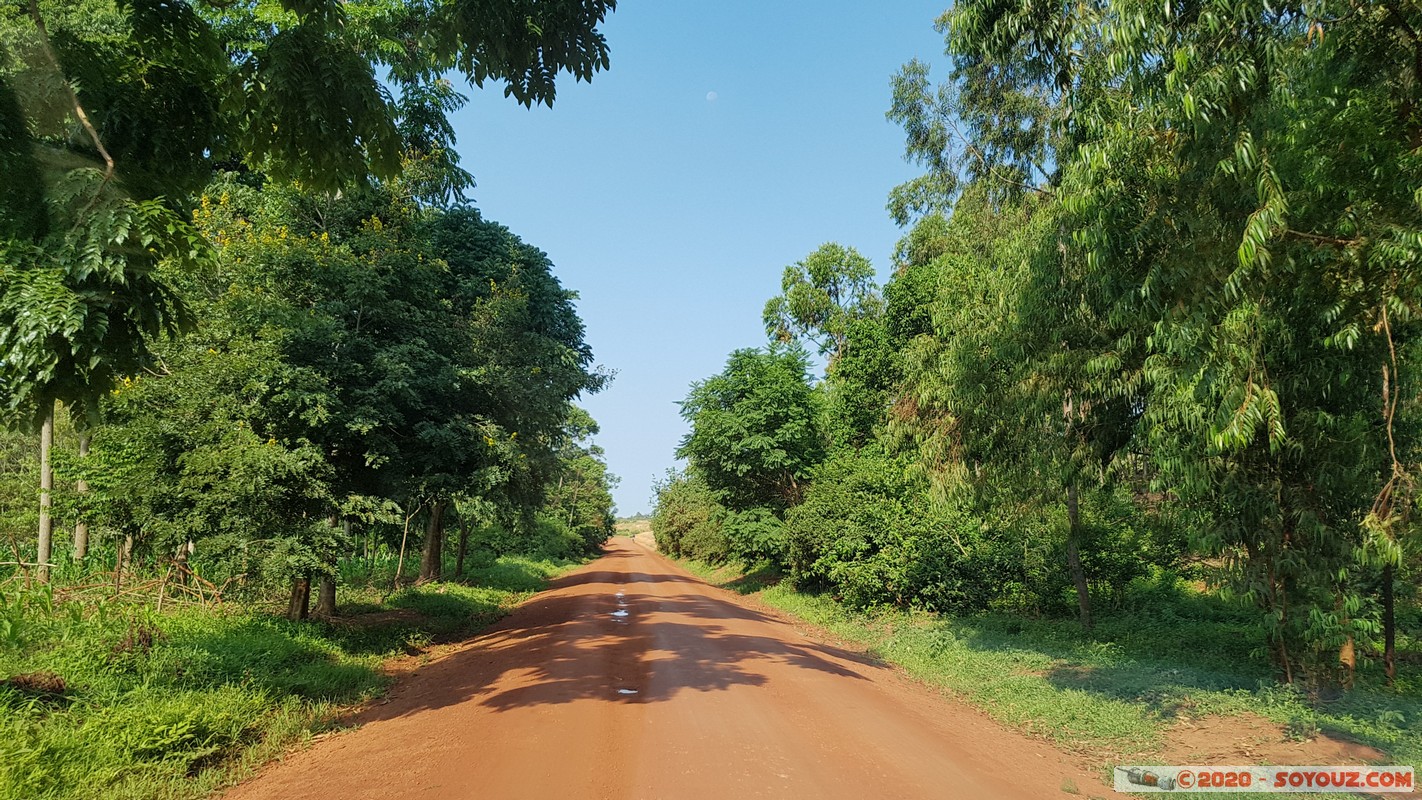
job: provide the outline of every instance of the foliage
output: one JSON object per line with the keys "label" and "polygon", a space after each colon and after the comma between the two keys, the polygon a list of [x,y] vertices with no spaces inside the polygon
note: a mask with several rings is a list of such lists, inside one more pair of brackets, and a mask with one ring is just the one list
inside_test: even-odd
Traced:
{"label": "foliage", "polygon": [[[616,2],[477,3],[370,0],[354,3],[222,3],[137,0],[38,1],[0,9],[0,161],[19,187],[0,214],[0,402],[27,422],[44,417],[56,399],[93,411],[93,405],[117,381],[151,362],[150,341],[188,321],[170,283],[154,274],[160,262],[192,263],[210,255],[185,217],[193,195],[223,166],[260,172],[278,182],[328,192],[395,178],[406,161],[419,165],[411,196],[444,202],[459,199],[472,181],[458,166],[446,116],[464,101],[442,75],[455,69],[476,86],[493,79],[524,105],[553,102],[559,72],[585,81],[609,64],[606,41],[597,29]],[[380,65],[402,95],[397,103],[376,73]]]}
{"label": "foliage", "polygon": [[603,448],[591,442],[599,427],[583,409],[574,409],[565,428],[565,443],[557,456],[560,469],[556,484],[550,486],[544,508],[545,514],[558,520],[581,539],[586,554],[594,554],[611,535],[616,521],[611,491],[619,480],[607,470]]}
{"label": "foliage", "polygon": [[[465,635],[491,622],[559,570],[553,563],[503,559],[478,573],[480,585],[433,584],[401,590],[385,604],[368,604],[371,623],[356,617],[343,626],[296,624],[249,609],[187,607],[157,615],[143,606],[114,601],[58,600],[49,587],[27,591],[7,587],[0,599],[0,799],[202,797],[247,774],[300,739],[329,726],[339,708],[379,694],[389,682],[380,665],[385,658],[406,653],[412,642]],[[28,688],[18,675],[52,674],[63,690],[49,694]],[[18,636],[4,636],[5,630],[22,630]]]}
{"label": "foliage", "polygon": [[506,509],[536,509],[549,482],[573,473],[583,495],[558,498],[586,548],[595,548],[610,529],[606,468],[584,441],[596,427],[584,413],[566,427],[572,396],[601,386],[568,293],[552,275],[546,257],[471,210],[443,212],[421,209],[391,192],[352,193],[338,201],[270,188],[261,193],[229,179],[204,196],[193,216],[220,259],[202,270],[172,276],[203,325],[157,347],[161,367],[122,381],[103,404],[109,423],[97,430],[94,456],[65,470],[90,484],[76,514],[130,538],[139,553],[169,554],[195,540],[209,570],[267,580],[332,573],[336,554],[349,545],[329,518],[361,515],[351,499],[426,509],[438,498],[465,493]]}
{"label": "foliage", "polygon": [[996,563],[990,540],[970,516],[933,504],[926,480],[901,458],[890,457],[870,446],[862,450],[841,452],[817,467],[804,502],[786,515],[790,534],[788,573],[796,585],[807,589],[827,589],[849,606],[862,608],[881,604],[949,611],[979,610],[986,607],[1002,583],[1001,564]]}
{"label": "foliage", "polygon": [[671,472],[656,488],[656,504],[652,522],[652,529],[658,548],[676,557],[694,558],[716,564],[723,563],[731,558],[732,551],[724,530],[726,511],[708,484],[695,471]]}
{"label": "foliage", "polygon": [[765,350],[747,349],[732,352],[724,372],[693,385],[686,399],[681,404],[682,416],[693,426],[677,450],[727,507],[739,511],[762,507],[783,509],[799,501],[809,469],[822,458],[824,444],[817,425],[818,398],[808,382],[808,359],[804,351],[773,346]]}
{"label": "foliage", "polygon": [[[896,78],[892,118],[905,127],[908,157],[926,166],[928,175],[895,191],[889,205],[900,224],[923,218],[901,247],[901,272],[887,292],[890,329],[905,335],[905,389],[893,427],[948,475],[990,489],[994,473],[1011,494],[1045,500],[1065,488],[1069,518],[1078,492],[1123,480],[1138,497],[1166,498],[1197,529],[1196,551],[1224,560],[1226,587],[1257,604],[1261,629],[1286,679],[1303,669],[1318,681],[1350,680],[1356,642],[1379,631],[1372,592],[1393,595],[1392,570],[1404,566],[1415,441],[1409,414],[1419,211],[1415,196],[1417,130],[1415,9],[1350,4],[1165,6],[1123,0],[1075,6],[1022,2],[960,2],[938,20],[950,62],[949,80],[934,89],[925,64],[912,61]],[[937,275],[934,331],[922,324],[926,283],[946,252],[960,259],[961,268]],[[964,301],[960,287],[987,287],[998,307]],[[1082,542],[1080,525],[1069,522],[1068,544]]]}
{"label": "foliage", "polygon": [[782,280],[782,294],[767,301],[763,315],[767,333],[778,341],[786,344],[804,337],[815,343],[821,355],[828,355],[832,364],[844,355],[852,326],[856,320],[877,316],[882,304],[873,284],[874,271],[870,262],[855,250],[831,242],[821,246],[802,261],[785,268]]}

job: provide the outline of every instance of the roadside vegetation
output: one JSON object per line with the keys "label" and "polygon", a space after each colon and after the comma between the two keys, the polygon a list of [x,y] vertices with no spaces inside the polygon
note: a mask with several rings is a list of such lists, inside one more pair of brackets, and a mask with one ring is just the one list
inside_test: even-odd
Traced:
{"label": "roadside vegetation", "polygon": [[263,763],[385,686],[384,661],[475,632],[558,571],[595,553],[612,530],[611,476],[580,398],[603,388],[611,376],[594,363],[572,291],[561,285],[546,254],[480,213],[466,198],[474,179],[459,163],[450,116],[467,101],[456,84],[498,83],[515,102],[552,104],[559,75],[587,81],[609,64],[600,26],[614,2],[493,3],[37,0],[0,9],[0,500],[0,798],[196,798]]}
{"label": "roadside vegetation", "polygon": [[1415,765],[1422,736],[1422,533],[1416,515],[1422,451],[1418,334],[1422,331],[1422,179],[1418,9],[1395,4],[1238,2],[1177,6],[1119,0],[1079,6],[964,0],[939,17],[948,72],[936,85],[925,62],[911,61],[894,78],[889,118],[904,127],[907,157],[925,173],[891,192],[887,210],[904,229],[886,285],[854,248],[829,242],[783,270],[782,291],[763,308],[769,342],[730,353],[723,372],[692,384],[681,410],[691,429],[675,453],[688,464],[659,485],[653,527],[660,548],[672,555],[749,572],[733,585],[761,586],[766,601],[825,624],[967,697],[1004,721],[1070,746],[1125,755],[1153,748],[1168,722],[1257,712],[1304,739],[1329,730]]}
{"label": "roadside vegetation", "polygon": [[435,582],[389,590],[395,564],[389,557],[377,566],[371,583],[349,585],[343,615],[318,622],[293,622],[280,615],[277,603],[200,603],[193,597],[171,597],[160,611],[151,596],[112,598],[109,591],[52,585],[8,589],[0,615],[5,647],[0,650],[0,681],[0,799],[29,800],[68,798],[198,798],[248,774],[293,745],[329,729],[350,706],[378,695],[391,681],[385,665],[393,658],[421,655],[433,644],[458,640],[491,623],[571,562],[546,558],[500,557],[452,582]]}

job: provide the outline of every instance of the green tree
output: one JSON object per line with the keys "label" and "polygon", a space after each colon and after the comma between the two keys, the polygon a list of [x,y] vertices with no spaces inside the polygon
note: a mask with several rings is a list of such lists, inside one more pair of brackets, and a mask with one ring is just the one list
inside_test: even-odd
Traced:
{"label": "green tree", "polygon": [[[455,68],[476,85],[499,79],[520,103],[553,102],[558,72],[585,79],[607,65],[607,46],[597,28],[614,2],[469,4],[370,0],[361,3],[303,2],[245,4],[93,0],[78,3],[34,0],[0,10],[0,159],[18,187],[0,212],[0,401],[51,432],[56,400],[90,410],[118,376],[129,375],[150,360],[149,341],[186,320],[172,290],[154,277],[159,261],[194,261],[206,248],[186,220],[188,196],[207,181],[218,164],[237,164],[316,189],[336,189],[398,174],[403,154],[436,167],[417,193],[448,200],[469,183],[454,163],[450,130],[439,119],[460,102],[440,74]],[[391,101],[375,73],[384,64],[403,93],[400,106]],[[40,515],[41,563],[48,560],[48,512]]]}
{"label": "green tree", "polygon": [[549,488],[544,508],[566,524],[583,542],[588,553],[596,553],[613,531],[615,520],[611,491],[619,480],[608,470],[603,449],[591,441],[599,430],[595,421],[582,408],[574,408],[566,424],[562,445],[558,451],[559,470],[556,482]]}
{"label": "green tree", "polygon": [[845,354],[854,321],[880,314],[882,303],[875,284],[872,264],[853,248],[847,248],[835,243],[825,243],[797,264],[786,267],[782,279],[782,294],[768,301],[763,312],[767,333],[778,342],[787,343],[803,338],[815,343],[821,355],[829,356],[831,366]]}
{"label": "green tree", "polygon": [[739,510],[761,507],[786,508],[799,502],[809,469],[822,458],[824,444],[817,426],[817,397],[808,380],[808,356],[798,348],[772,347],[768,349],[743,349],[732,352],[722,373],[694,384],[681,406],[682,415],[692,427],[676,451],[721,496],[728,507]]}
{"label": "green tree", "polygon": [[[1037,259],[1027,295],[1045,332],[1075,353],[1046,363],[1043,386],[1090,392],[1091,408],[1141,418],[1139,447],[1157,469],[1158,484],[1198,515],[1201,549],[1230,559],[1229,586],[1258,605],[1271,650],[1287,679],[1304,666],[1315,679],[1349,678],[1356,638],[1375,629],[1361,593],[1370,584],[1390,593],[1394,578],[1372,582],[1365,573],[1397,566],[1412,482],[1398,413],[1412,329],[1422,212],[1417,203],[1417,9],[1386,3],[1158,5],[1124,0],[1070,7],[1026,1],[960,3],[940,21],[954,69],[948,85],[931,95],[921,64],[901,74],[892,115],[906,124],[910,155],[925,161],[938,184],[955,191],[963,174],[987,183],[997,204],[1023,192],[1061,200],[1060,230],[1042,243],[1061,257]],[[895,200],[903,218],[926,208],[907,188]],[[952,194],[928,198],[942,207]]]}
{"label": "green tree", "polygon": [[724,525],[726,511],[709,485],[693,471],[669,471],[665,479],[655,486],[655,506],[651,525],[658,547],[676,557],[694,558],[717,564],[727,562],[733,555],[725,536]]}

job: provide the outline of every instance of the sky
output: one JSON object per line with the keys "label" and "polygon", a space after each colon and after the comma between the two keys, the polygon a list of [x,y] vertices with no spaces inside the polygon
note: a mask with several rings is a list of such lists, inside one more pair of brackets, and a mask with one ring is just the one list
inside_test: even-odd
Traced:
{"label": "sky", "polygon": [[889,277],[894,246],[902,234],[884,210],[889,190],[920,172],[903,159],[903,131],[886,119],[892,75],[912,57],[927,61],[939,78],[946,69],[942,37],[932,29],[945,1],[715,2],[623,0],[602,28],[611,49],[611,67],[586,84],[561,76],[554,107],[523,108],[494,85],[468,92],[471,102],[453,117],[463,165],[478,181],[470,196],[482,213],[549,254],[562,285],[579,293],[577,304],[597,363],[617,373],[608,389],[580,400],[602,427],[596,440],[621,483],[613,492],[619,516],[651,511],[654,482],[678,464],[674,452],[689,428],[678,412],[691,383],[721,372],[731,351],[767,343],[761,315],[766,300],[779,293],[781,272],[829,240],[853,247],[874,262],[881,283]]}

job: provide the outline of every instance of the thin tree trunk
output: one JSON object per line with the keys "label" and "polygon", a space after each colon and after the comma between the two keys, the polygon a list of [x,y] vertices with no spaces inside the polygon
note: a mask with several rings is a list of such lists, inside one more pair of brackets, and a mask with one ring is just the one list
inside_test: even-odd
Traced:
{"label": "thin tree trunk", "polygon": [[[317,618],[329,619],[335,616],[336,610],[336,579],[332,571],[328,570],[320,576],[318,584],[317,603],[313,613]],[[335,528],[341,523],[337,517],[331,516],[328,521],[331,528]]]}
{"label": "thin tree trunk", "polygon": [[41,429],[40,454],[40,504],[38,528],[38,580],[42,583],[48,583],[50,576],[49,564],[52,554],[52,542],[53,522],[51,514],[53,485],[53,473],[51,459],[54,435],[54,401],[48,401]]}
{"label": "thin tree trunk", "polygon": [[405,517],[404,526],[399,553],[397,561],[397,568],[392,585],[392,591],[398,590],[404,562],[409,531],[413,518],[418,511],[418,506],[416,511]]}
{"label": "thin tree trunk", "polygon": [[122,580],[122,575],[127,555],[127,549],[123,540],[116,543],[116,552],[114,574],[114,594],[116,598],[121,590]]}
{"label": "thin tree trunk", "polygon": [[428,522],[422,556],[419,583],[441,580],[443,543],[443,518],[447,500],[441,498],[434,501]]}
{"label": "thin tree trunk", "polygon": [[194,552],[195,547],[193,542],[189,540],[179,548],[174,559],[174,566],[177,572],[179,582],[185,586],[189,584],[188,577],[190,571],[189,564],[190,555]]}
{"label": "thin tree trunk", "polygon": [[583,485],[579,484],[574,487],[570,502],[567,523],[570,528],[573,526],[576,510],[576,501]]}
{"label": "thin tree trunk", "polygon": [[[73,539],[73,559],[77,562],[83,562],[87,556],[89,544],[89,525],[81,516],[75,523]],[[92,434],[85,431],[79,438],[78,454],[81,459],[85,459],[89,456]],[[75,484],[76,492],[81,495],[86,494],[90,490],[87,481],[81,478]]]}
{"label": "thin tree trunk", "polygon": [[461,513],[459,516],[460,532],[458,542],[456,568],[456,579],[462,578],[464,571],[464,565],[466,554],[468,535],[468,527],[466,517]]}
{"label": "thin tree trunk", "polygon": [[1391,563],[1383,567],[1382,586],[1382,617],[1384,641],[1384,667],[1388,685],[1392,686],[1396,676],[1396,628],[1394,582],[1394,568]]}
{"label": "thin tree trunk", "polygon": [[293,578],[287,616],[290,621],[299,621],[307,619],[309,614],[310,588],[311,581],[309,575],[303,575]]}
{"label": "thin tree trunk", "polygon": [[1080,527],[1078,493],[1076,484],[1072,482],[1067,487],[1066,502],[1069,526],[1067,541],[1067,559],[1073,581],[1075,585],[1078,599],[1081,626],[1086,630],[1091,630],[1093,626],[1089,588],[1080,557]]}

